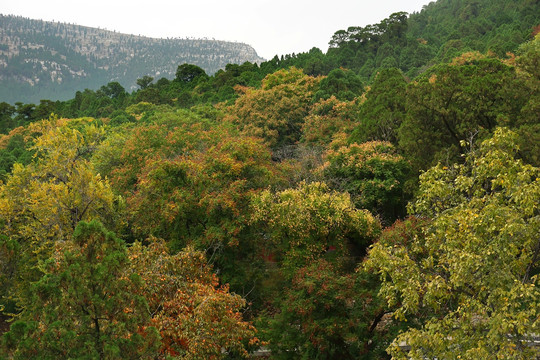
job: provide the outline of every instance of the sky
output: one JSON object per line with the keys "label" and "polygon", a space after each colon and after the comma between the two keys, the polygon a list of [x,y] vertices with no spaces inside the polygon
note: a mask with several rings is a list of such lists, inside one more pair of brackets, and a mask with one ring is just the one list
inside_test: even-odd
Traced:
{"label": "sky", "polygon": [[84,1],[62,0],[2,0],[0,13],[6,15],[18,15],[34,19],[65,22],[85,26],[95,27],[130,34],[161,38],[204,38],[240,42],[249,44],[257,51],[258,55],[266,59],[287,54],[306,52],[315,46],[326,52],[330,39],[336,31],[353,26],[364,26],[377,23],[397,11],[419,12],[430,0],[294,0],[160,0],[94,0]]}

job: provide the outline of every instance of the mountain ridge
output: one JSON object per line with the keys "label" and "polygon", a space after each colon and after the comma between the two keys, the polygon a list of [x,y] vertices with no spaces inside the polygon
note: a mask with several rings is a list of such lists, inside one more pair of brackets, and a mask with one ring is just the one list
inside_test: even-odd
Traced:
{"label": "mountain ridge", "polygon": [[19,16],[0,15],[0,100],[8,102],[20,101],[27,102],[35,102],[41,99],[67,99],[77,90],[85,88],[97,88],[105,83],[117,81],[130,90],[134,90],[136,79],[144,75],[173,78],[178,66],[184,63],[194,64],[204,69],[207,73],[212,74],[230,63],[241,64],[245,62],[259,63],[264,61],[251,46],[243,43],[217,40],[180,38],[155,38],[66,23],[31,19]]}

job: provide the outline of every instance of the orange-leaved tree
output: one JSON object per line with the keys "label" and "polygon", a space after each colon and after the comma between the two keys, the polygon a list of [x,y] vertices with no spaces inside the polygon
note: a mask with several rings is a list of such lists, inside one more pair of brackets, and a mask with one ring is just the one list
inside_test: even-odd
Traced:
{"label": "orange-leaved tree", "polygon": [[250,323],[243,321],[241,311],[246,301],[238,295],[230,293],[227,286],[219,286],[218,278],[207,263],[204,253],[189,247],[174,255],[170,254],[165,242],[156,238],[150,238],[150,246],[144,246],[140,243],[136,243],[128,250],[131,263],[128,273],[140,276],[144,284],[140,293],[147,299],[151,318],[148,326],[154,327],[160,332],[161,338],[160,354],[185,359],[220,359],[232,355],[247,357],[249,348],[259,344],[259,340],[255,337],[256,330]]}

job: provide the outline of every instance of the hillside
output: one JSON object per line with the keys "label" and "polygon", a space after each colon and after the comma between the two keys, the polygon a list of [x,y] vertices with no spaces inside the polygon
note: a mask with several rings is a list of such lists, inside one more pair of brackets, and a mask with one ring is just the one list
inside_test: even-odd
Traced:
{"label": "hillside", "polygon": [[[172,80],[143,72],[137,75],[138,90],[128,91],[115,81],[100,84],[100,89],[78,90],[70,100],[0,105],[0,359],[247,359],[254,358],[291,359],[521,359],[540,359],[540,45],[538,0],[519,0],[508,6],[501,0],[439,0],[415,14],[393,13],[377,24],[337,31],[327,54],[315,48],[306,53],[255,63],[229,64],[211,75],[195,64],[178,65]],[[84,43],[86,55],[103,73],[117,69],[101,50]],[[80,69],[74,62],[63,77],[73,78]],[[24,50],[43,50],[34,39]]]}
{"label": "hillside", "polygon": [[379,69],[395,67],[400,69],[410,78],[414,78],[431,66],[441,62],[448,62],[461,53],[472,51],[489,52],[504,58],[507,52],[515,52],[520,44],[531,39],[539,31],[540,19],[540,2],[528,0],[507,1],[503,0],[441,0],[427,4],[421,11],[410,14],[399,12],[390,15],[378,23],[366,25],[352,24],[346,29],[337,30],[330,38],[328,51],[325,55],[313,50],[309,52],[274,59],[281,67],[294,66],[302,68],[311,75],[326,74],[339,66],[355,71],[364,81],[371,81]]}
{"label": "hillside", "polygon": [[36,102],[42,99],[67,99],[77,90],[88,88],[93,89],[111,81],[117,81],[129,90],[135,89],[135,80],[144,75],[173,78],[178,65],[184,63],[196,64],[211,74],[231,63],[258,62],[263,61],[252,47],[247,44],[203,39],[159,39],[123,34],[112,31],[70,24],[28,19],[20,17],[0,15],[0,100],[8,102]]}

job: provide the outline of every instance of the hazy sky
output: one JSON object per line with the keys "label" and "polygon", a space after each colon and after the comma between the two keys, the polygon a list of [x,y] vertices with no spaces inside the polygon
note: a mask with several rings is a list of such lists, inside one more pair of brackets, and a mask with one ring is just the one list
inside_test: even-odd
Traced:
{"label": "hazy sky", "polygon": [[7,15],[19,15],[35,19],[73,23],[80,25],[104,28],[125,33],[155,37],[191,37],[244,42],[254,47],[260,56],[269,59],[276,55],[305,52],[313,47],[317,47],[326,52],[328,43],[335,31],[353,26],[363,26],[376,23],[397,11],[418,12],[429,0],[276,0],[192,0],[188,1],[176,0],[89,0],[85,1],[63,0],[1,0],[0,13]]}

